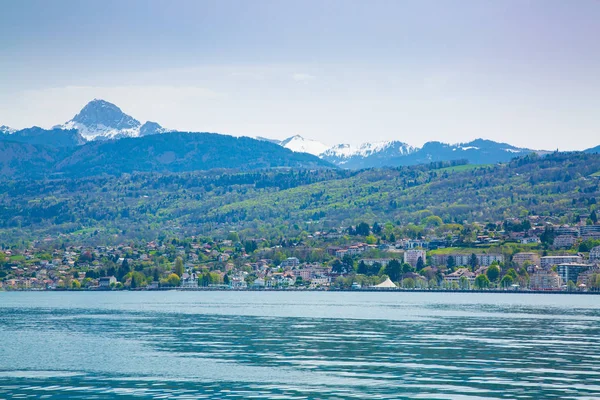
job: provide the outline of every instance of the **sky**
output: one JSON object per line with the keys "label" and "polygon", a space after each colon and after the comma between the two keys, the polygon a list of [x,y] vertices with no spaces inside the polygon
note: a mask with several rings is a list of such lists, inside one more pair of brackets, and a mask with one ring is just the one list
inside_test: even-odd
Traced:
{"label": "sky", "polygon": [[297,134],[329,145],[396,139],[416,146],[433,140],[454,143],[484,138],[528,148],[574,150],[600,145],[600,1],[456,0],[381,1],[327,0],[216,0],[139,0],[67,1],[0,0],[0,124],[20,129],[34,125],[48,127],[70,120],[87,102],[97,97],[112,102],[140,121],[153,120],[168,128],[282,139]]}

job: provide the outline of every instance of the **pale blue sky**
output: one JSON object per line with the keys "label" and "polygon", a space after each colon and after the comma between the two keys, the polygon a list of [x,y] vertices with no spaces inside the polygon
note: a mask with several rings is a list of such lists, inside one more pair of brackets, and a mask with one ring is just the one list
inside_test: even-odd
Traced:
{"label": "pale blue sky", "polygon": [[247,1],[54,1],[0,0],[0,123],[19,128],[35,125],[47,127],[69,120],[89,99],[100,98],[113,102],[141,121],[154,120],[169,128],[277,138],[298,134],[330,144],[395,139],[417,146],[428,140],[462,142],[481,137],[534,148],[580,149],[600,144],[600,0],[560,1],[467,1]]}

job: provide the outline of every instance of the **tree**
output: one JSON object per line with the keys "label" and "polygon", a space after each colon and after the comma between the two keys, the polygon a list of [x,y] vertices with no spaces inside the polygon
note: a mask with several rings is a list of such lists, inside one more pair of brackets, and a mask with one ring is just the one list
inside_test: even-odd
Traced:
{"label": "tree", "polygon": [[475,280],[475,286],[480,289],[484,289],[489,288],[490,284],[490,282],[487,276],[483,274],[479,275],[478,275]]}
{"label": "tree", "polygon": [[184,271],[184,266],[183,261],[181,257],[177,257],[177,258],[175,261],[174,273],[178,275],[178,277],[181,277],[183,275]]}
{"label": "tree", "polygon": [[361,222],[357,225],[356,230],[356,234],[362,236],[368,236],[370,232],[370,228],[368,224],[365,222]]}
{"label": "tree", "polygon": [[569,292],[576,291],[577,287],[575,283],[571,280],[569,280],[567,284],[567,289]]}
{"label": "tree", "polygon": [[404,288],[411,289],[414,289],[415,285],[415,283],[414,279],[410,278],[406,278],[401,281],[403,289]]}
{"label": "tree", "polygon": [[125,258],[122,263],[120,267],[118,269],[116,275],[117,280],[122,281],[126,274],[127,275],[130,271],[130,267],[128,262],[126,258]]}
{"label": "tree", "polygon": [[233,231],[230,231],[228,234],[227,239],[233,241],[231,242],[235,243],[240,241],[238,233]]}
{"label": "tree", "polygon": [[382,231],[382,227],[376,221],[372,227],[373,233],[378,234],[380,234]]}
{"label": "tree", "polygon": [[171,273],[167,278],[167,282],[169,286],[173,286],[175,287],[180,285],[180,278],[177,274],[173,273]]}
{"label": "tree", "polygon": [[590,220],[591,220],[593,224],[597,224],[598,220],[598,219],[597,215],[596,210],[593,210],[590,215]]}
{"label": "tree", "polygon": [[244,248],[246,253],[249,254],[256,250],[257,248],[257,246],[256,241],[252,240],[247,240],[245,243]]}
{"label": "tree", "polygon": [[208,287],[211,283],[212,285],[212,277],[209,271],[207,269],[202,275],[200,279],[201,281],[201,286],[206,287]]}
{"label": "tree", "polygon": [[416,267],[417,271],[419,271],[423,269],[425,266],[422,257],[419,257],[417,261]]}
{"label": "tree", "polygon": [[367,236],[366,236],[365,240],[367,244],[372,244],[370,245],[377,243],[377,238],[373,235],[369,235]]}
{"label": "tree", "polygon": [[335,259],[331,264],[332,272],[338,274],[343,274],[346,272],[346,268],[345,264],[340,261],[339,259]]}
{"label": "tree", "polygon": [[400,280],[401,275],[402,271],[402,267],[400,263],[397,259],[393,259],[386,265],[385,270],[385,274],[389,276],[392,281],[396,282]]}
{"label": "tree", "polygon": [[462,290],[466,290],[470,289],[470,284],[468,278],[464,276],[461,276],[459,280],[459,288]]}
{"label": "tree", "polygon": [[402,266],[402,271],[403,273],[407,273],[414,272],[414,268],[409,264],[407,263],[403,263]]}
{"label": "tree", "polygon": [[364,260],[361,260],[358,265],[357,272],[357,274],[367,275],[369,273],[369,269],[367,265],[365,264]]}
{"label": "tree", "polygon": [[342,259],[342,263],[346,266],[345,269],[346,272],[352,271],[354,268],[354,262],[353,258],[349,254],[345,254]]}
{"label": "tree", "polygon": [[518,275],[515,269],[513,268],[509,268],[511,269],[508,269],[505,275],[511,276],[515,282],[518,278]]}
{"label": "tree", "polygon": [[452,269],[456,266],[455,259],[453,256],[448,256],[447,261],[447,268],[450,270],[454,270]]}
{"label": "tree", "polygon": [[477,256],[473,253],[472,253],[469,260],[469,264],[472,270],[474,271],[477,267],[478,263]]}
{"label": "tree", "polygon": [[228,274],[224,275],[223,279],[223,283],[226,285],[229,285],[230,281]]}
{"label": "tree", "polygon": [[389,242],[394,243],[396,242],[396,238],[394,234],[395,233],[391,233],[388,240]]}
{"label": "tree", "polygon": [[499,277],[500,273],[500,269],[497,265],[493,264],[487,269],[486,274],[488,278],[491,282],[496,282]]}
{"label": "tree", "polygon": [[81,284],[77,279],[73,279],[71,282],[71,288],[76,290],[81,288]]}
{"label": "tree", "polygon": [[506,288],[511,287],[509,286],[513,285],[514,281],[513,277],[510,275],[506,274],[502,279],[500,282],[501,287]]}

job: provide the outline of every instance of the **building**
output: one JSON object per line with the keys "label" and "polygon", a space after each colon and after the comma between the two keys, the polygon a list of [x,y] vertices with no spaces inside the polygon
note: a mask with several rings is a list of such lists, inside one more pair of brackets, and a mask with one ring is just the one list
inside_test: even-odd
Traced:
{"label": "building", "polygon": [[525,237],[520,239],[521,244],[528,244],[541,243],[541,242],[540,238],[536,236],[531,236],[533,237]]}
{"label": "building", "polygon": [[188,267],[187,272],[183,273],[181,277],[181,284],[180,284],[182,288],[198,288],[198,276],[194,270],[190,267]]}
{"label": "building", "polygon": [[564,263],[566,264],[558,264],[556,267],[556,271],[561,278],[564,285],[570,281],[577,282],[579,277],[580,273],[593,266],[589,264],[577,264],[571,263],[573,264]]}
{"label": "building", "polygon": [[513,256],[512,261],[520,267],[523,267],[527,261],[530,265],[540,265],[540,258],[539,254],[532,252],[520,252],[522,253],[518,253]]}
{"label": "building", "polygon": [[596,246],[590,250],[589,257],[590,262],[600,262],[600,246]]}
{"label": "building", "polygon": [[283,261],[282,260],[281,267],[284,268],[289,267],[293,268],[298,267],[300,263],[298,258],[294,257],[290,257]]}
{"label": "building", "polygon": [[[463,266],[470,265],[471,259],[472,254],[449,254],[445,255],[432,255],[432,266],[442,266],[447,265],[449,257],[453,257],[454,261],[454,265]],[[490,266],[493,262],[504,263],[504,256],[501,254],[476,254],[477,265],[484,266]]]}
{"label": "building", "polygon": [[570,235],[560,235],[554,238],[553,245],[556,248],[571,248],[576,243],[577,239],[577,237]]}
{"label": "building", "polygon": [[597,236],[595,237],[600,236],[600,225],[584,225],[579,227],[581,236],[593,236],[591,237]]}
{"label": "building", "polygon": [[596,266],[594,266],[580,273],[578,277],[578,281],[577,282],[578,286],[583,284],[585,287],[589,287],[594,285],[596,283],[591,280],[594,279],[595,281],[596,275],[600,274],[600,267]]}
{"label": "building", "polygon": [[558,264],[575,263],[579,264],[583,262],[582,257],[578,255],[574,256],[573,254],[569,256],[545,256],[541,258],[540,266],[544,269],[548,269]]}
{"label": "building", "polygon": [[116,284],[117,280],[114,276],[109,276],[111,277],[103,277],[99,278],[98,285],[100,289],[109,289],[112,284]]}
{"label": "building", "polygon": [[577,237],[579,235],[580,229],[579,227],[572,227],[567,225],[563,225],[555,229],[555,232],[558,236],[563,235],[568,235]]}
{"label": "building", "polygon": [[358,262],[363,262],[365,265],[372,266],[377,263],[382,266],[384,267],[388,265],[388,263],[393,259],[389,258],[381,258],[377,259],[363,259]]}
{"label": "building", "polygon": [[460,280],[463,276],[468,280],[470,284],[473,284],[475,280],[476,276],[476,274],[472,272],[467,268],[458,268],[457,270],[450,274],[444,276],[444,281],[451,283],[453,282],[460,283]]}
{"label": "building", "polygon": [[556,272],[545,270],[541,270],[531,275],[530,280],[530,288],[533,290],[560,290],[562,282],[561,283],[561,278]]}
{"label": "building", "polygon": [[477,255],[476,255],[478,263],[478,265],[484,266],[488,266],[495,262],[502,263],[504,262],[504,256],[501,254],[479,254]]}
{"label": "building", "polygon": [[426,251],[424,250],[410,249],[411,250],[406,250],[404,254],[404,263],[410,264],[412,267],[416,267],[418,262],[419,257],[420,258],[425,266],[426,258]]}

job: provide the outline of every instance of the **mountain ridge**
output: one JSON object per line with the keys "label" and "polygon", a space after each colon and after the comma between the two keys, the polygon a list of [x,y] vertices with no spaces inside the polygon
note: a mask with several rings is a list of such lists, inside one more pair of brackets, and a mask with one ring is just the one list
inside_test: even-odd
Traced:
{"label": "mountain ridge", "polygon": [[[422,147],[414,147],[402,141],[396,140],[363,143],[359,145],[339,144],[328,146],[316,140],[308,139],[300,135],[294,135],[282,140],[257,136],[253,139],[273,150],[269,145],[275,145],[299,153],[305,153],[317,156],[329,165],[333,165],[346,169],[356,169],[404,166],[442,161],[464,160],[473,164],[486,164],[511,161],[513,158],[533,153],[545,154],[550,152],[518,147],[485,139],[476,139],[470,142],[450,144],[437,141],[426,142]],[[0,140],[61,147],[75,147],[84,145],[88,142],[111,141],[133,138],[139,138],[177,132],[164,128],[157,122],[147,121],[143,124],[138,120],[125,113],[115,104],[99,99],[94,99],[88,103],[70,120],[51,129],[45,129],[34,127],[16,131],[6,126],[0,126]],[[185,136],[192,146],[194,139],[191,135]],[[598,151],[597,147],[585,151]],[[147,153],[146,157],[152,157],[152,153]],[[222,139],[224,144],[229,139]],[[166,142],[159,145],[166,146]]]}

